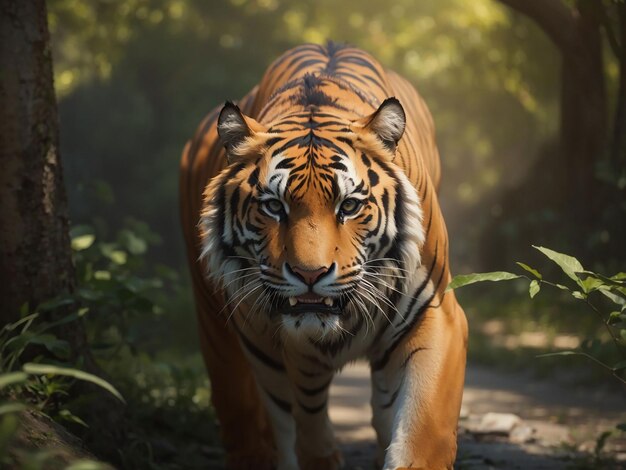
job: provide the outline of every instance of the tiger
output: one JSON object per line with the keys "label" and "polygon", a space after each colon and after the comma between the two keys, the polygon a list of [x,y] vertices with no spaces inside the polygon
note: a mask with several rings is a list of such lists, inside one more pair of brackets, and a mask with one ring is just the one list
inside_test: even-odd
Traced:
{"label": "tiger", "polygon": [[407,80],[383,66],[368,53],[348,44],[303,44],[284,53],[269,66],[259,83],[237,103],[229,101],[209,113],[183,151],[180,170],[180,212],[193,286],[201,348],[210,381],[212,402],[219,425],[228,469],[338,469],[344,464],[328,414],[329,387],[335,373],[351,362],[366,358],[371,368],[373,426],[377,437],[377,464],[384,469],[408,468],[435,469],[453,468],[457,447],[457,429],[465,372],[468,327],[465,315],[453,292],[446,289],[450,279],[447,232],[438,201],[441,167],[432,118],[422,98]]}

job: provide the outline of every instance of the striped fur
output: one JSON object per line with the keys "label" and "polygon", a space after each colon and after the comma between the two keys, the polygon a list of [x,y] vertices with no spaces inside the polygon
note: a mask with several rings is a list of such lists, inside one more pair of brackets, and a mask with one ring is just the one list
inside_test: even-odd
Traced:
{"label": "striped fur", "polygon": [[212,399],[222,426],[222,435],[231,468],[273,468],[338,468],[340,461],[326,409],[328,390],[334,372],[358,357],[367,357],[372,368],[374,425],[378,435],[381,465],[385,467],[451,468],[456,451],[456,429],[464,375],[467,328],[464,314],[451,292],[443,292],[449,280],[447,233],[437,200],[440,166],[431,116],[421,98],[408,82],[359,49],[329,43],[325,46],[305,45],[288,51],[270,66],[259,85],[235,105],[230,103],[210,113],[184,151],[181,166],[181,214],[193,280],[203,352],[212,384]]}

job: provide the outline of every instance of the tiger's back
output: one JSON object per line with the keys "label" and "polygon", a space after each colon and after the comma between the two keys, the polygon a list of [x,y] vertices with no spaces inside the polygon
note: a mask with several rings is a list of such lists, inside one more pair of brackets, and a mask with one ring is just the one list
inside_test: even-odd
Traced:
{"label": "tiger's back", "polygon": [[[386,97],[395,96],[403,103],[408,116],[405,141],[401,143],[399,164],[417,187],[427,173],[437,190],[440,179],[440,160],[435,142],[434,127],[431,115],[422,99],[410,83],[393,71],[384,69],[372,56],[358,49],[330,43],[326,47],[312,44],[297,47],[286,52],[269,67],[262,79],[238,104],[243,112],[261,122],[268,121],[290,103],[280,102],[280,97],[286,95],[282,89],[288,84],[308,74],[328,74],[343,80],[358,90],[362,90],[367,100],[354,111],[362,116],[370,114]],[[198,220],[202,203],[202,195],[207,182],[226,165],[225,153],[217,135],[217,119],[221,107],[217,107],[203,120],[194,137],[184,149],[181,165],[181,212],[184,218],[183,227],[189,227],[188,221]],[[260,114],[273,97],[276,101],[277,109]],[[186,233],[186,237],[198,234]]]}

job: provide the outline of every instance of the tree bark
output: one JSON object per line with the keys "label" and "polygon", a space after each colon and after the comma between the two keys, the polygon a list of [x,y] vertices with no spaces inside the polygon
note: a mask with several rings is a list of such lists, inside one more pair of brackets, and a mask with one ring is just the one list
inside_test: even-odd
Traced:
{"label": "tree bark", "polygon": [[[15,321],[19,316],[21,307],[26,303],[31,311],[40,303],[61,294],[73,292],[76,282],[70,247],[68,208],[59,153],[58,117],[54,89],[45,0],[0,0],[0,220],[2,224],[0,231],[0,325]],[[57,335],[68,342],[74,359],[81,358],[85,369],[94,372],[98,370],[88,349],[82,322],[72,322],[56,329]],[[67,308],[48,313],[51,318],[58,318],[69,313]]]}
{"label": "tree bark", "polygon": [[626,3],[621,3],[617,6],[618,10],[618,28],[619,40],[615,49],[615,53],[619,63],[619,77],[617,99],[617,103],[615,112],[611,148],[611,160],[615,168],[624,168],[626,161]]}
{"label": "tree bark", "polygon": [[59,140],[57,110],[53,85],[52,66],[45,4],[44,0],[26,1],[0,0],[0,62],[2,69],[0,76],[0,159],[3,168],[0,174],[0,219],[3,225],[0,236],[0,319],[4,322],[15,320],[23,303],[28,303],[32,309],[40,302],[74,289],[75,279],[70,250],[68,210],[59,155]]}
{"label": "tree bark", "polygon": [[[0,224],[0,327],[19,318],[21,308],[26,302],[31,310],[42,302],[63,294],[71,294],[76,286],[69,234],[68,207],[59,152],[59,134],[57,108],[53,84],[52,62],[45,0],[0,0]],[[76,395],[89,394],[94,398],[89,406],[98,423],[93,434],[98,436],[100,449],[106,454],[115,456],[119,445],[111,436],[116,431],[119,435],[123,408],[108,392],[87,382],[78,381],[73,390]],[[93,359],[87,343],[82,321],[73,321],[55,329],[56,336],[68,342],[72,353],[71,362],[78,362],[81,369],[100,375],[101,371]],[[75,306],[66,306],[47,313],[50,319],[61,318],[70,313]]]}
{"label": "tree bark", "polygon": [[560,137],[560,165],[566,180],[561,195],[560,206],[568,206],[573,202],[578,205],[577,212],[592,215],[596,195],[595,186],[595,163],[606,156],[607,134],[607,118],[608,114],[602,49],[601,22],[594,9],[586,6],[584,1],[579,1],[575,16],[575,41],[571,48],[562,49],[561,106]]}
{"label": "tree bark", "polygon": [[602,51],[601,20],[595,5],[584,0],[579,0],[572,9],[560,0],[499,0],[504,4],[533,19],[552,40],[560,51],[562,56],[561,87],[560,148],[558,153],[560,173],[555,176],[555,202],[558,207],[576,207],[579,214],[589,213],[596,193],[594,189],[595,162],[605,155],[607,140],[607,105]]}
{"label": "tree bark", "polygon": [[498,0],[502,3],[534,20],[555,44],[560,50],[571,49],[575,46],[576,41],[575,36],[575,18],[571,9],[560,0]]}

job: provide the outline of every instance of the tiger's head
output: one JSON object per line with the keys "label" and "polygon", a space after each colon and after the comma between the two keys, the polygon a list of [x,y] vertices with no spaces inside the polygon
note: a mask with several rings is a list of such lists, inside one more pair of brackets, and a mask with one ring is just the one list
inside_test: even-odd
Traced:
{"label": "tiger's head", "polygon": [[200,224],[203,249],[201,257],[207,262],[208,275],[227,289],[231,309],[246,304],[250,315],[268,315],[278,318],[287,333],[315,336],[319,339],[342,334],[343,324],[358,315],[370,315],[386,309],[390,290],[400,290],[421,264],[420,249],[424,240],[420,203],[416,190],[393,160],[406,123],[404,110],[397,99],[389,98],[371,115],[358,119],[335,108],[333,114],[316,110],[297,111],[264,125],[245,115],[233,103],[226,103],[218,118],[218,131],[227,153],[229,165],[207,186]]}

